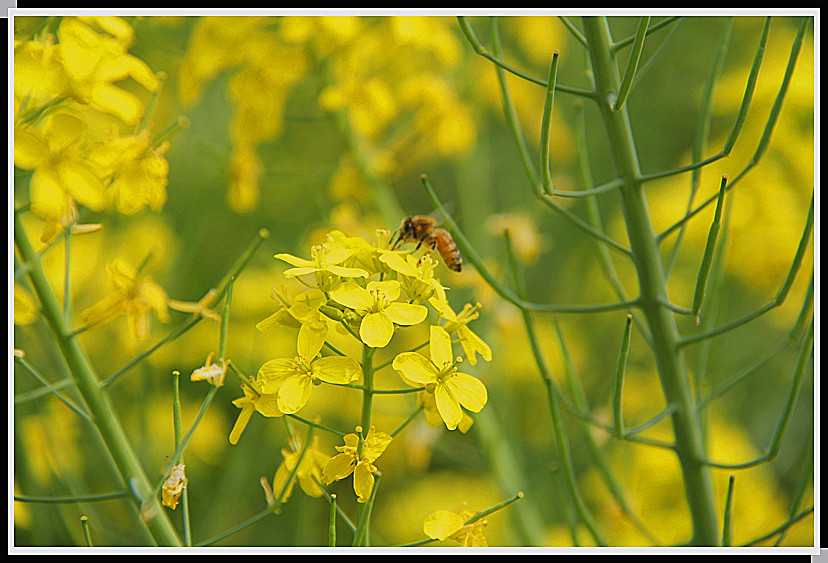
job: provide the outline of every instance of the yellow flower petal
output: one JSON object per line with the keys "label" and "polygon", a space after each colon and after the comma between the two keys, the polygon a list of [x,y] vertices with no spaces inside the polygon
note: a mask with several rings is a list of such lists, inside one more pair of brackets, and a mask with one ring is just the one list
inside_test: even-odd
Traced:
{"label": "yellow flower petal", "polygon": [[490,347],[477,335],[465,326],[463,326],[458,331],[459,340],[464,351],[471,365],[476,365],[476,356],[478,353],[487,361],[491,361],[492,355]]}
{"label": "yellow flower petal", "polygon": [[289,308],[289,312],[297,319],[303,322],[307,320],[318,318],[319,314],[319,307],[325,304],[327,300],[323,292],[316,288],[306,291],[296,296],[292,304]]}
{"label": "yellow flower petal", "polygon": [[102,82],[98,82],[93,85],[91,92],[91,101],[102,110],[119,118],[128,124],[133,124],[137,123],[143,113],[143,106],[140,100],[132,94],[111,84]]}
{"label": "yellow flower petal", "polygon": [[41,136],[28,128],[19,127],[15,127],[14,132],[14,165],[19,168],[27,170],[33,170],[42,164],[48,158],[48,149],[46,143]]}
{"label": "yellow flower petal", "polygon": [[365,270],[361,268],[355,268],[345,267],[327,264],[324,269],[331,273],[341,277],[363,277],[367,278],[370,274]]}
{"label": "yellow flower petal", "polygon": [[315,269],[316,267],[316,263],[311,261],[288,254],[284,253],[280,253],[273,256],[276,258],[297,267],[307,267]]}
{"label": "yellow flower petal", "polygon": [[398,281],[394,280],[386,280],[384,281],[372,281],[367,284],[366,288],[368,292],[377,291],[384,295],[389,301],[394,301],[400,296],[400,285]]}
{"label": "yellow flower petal", "polygon": [[357,501],[361,503],[367,502],[372,492],[375,480],[373,473],[374,468],[371,463],[364,461],[360,461],[354,470],[354,489],[357,496]]}
{"label": "yellow flower petal", "polygon": [[313,384],[311,377],[303,376],[291,377],[286,379],[278,389],[277,404],[280,411],[286,414],[292,414],[300,410],[307,402],[309,398]]}
{"label": "yellow flower petal", "polygon": [[359,332],[362,342],[371,347],[377,348],[381,348],[387,345],[390,341],[394,333],[394,327],[393,323],[388,316],[383,313],[368,313],[363,318],[361,323]]}
{"label": "yellow flower petal", "polygon": [[368,291],[354,282],[347,281],[340,284],[330,292],[331,299],[340,304],[355,310],[368,310],[373,304],[373,299]]}
{"label": "yellow flower petal", "polygon": [[392,367],[399,373],[404,380],[415,386],[419,386],[434,382],[438,375],[438,371],[430,361],[419,353],[413,352],[403,352],[395,357],[392,363]]}
{"label": "yellow flower petal", "polygon": [[308,361],[313,360],[320,352],[324,344],[328,330],[327,324],[323,321],[319,321],[307,322],[302,325],[298,334],[297,345],[297,349],[300,356]]}
{"label": "yellow flower petal", "polygon": [[101,211],[105,206],[103,181],[87,166],[79,162],[63,161],[56,165],[56,171],[60,179],[61,187],[77,201],[83,205],[94,211]]}
{"label": "yellow flower petal", "polygon": [[446,331],[441,327],[437,326],[430,326],[430,352],[431,358],[435,365],[442,369],[452,363],[454,359],[451,347],[450,337]]}
{"label": "yellow flower petal", "polygon": [[458,531],[463,527],[464,523],[462,516],[454,512],[443,510],[439,510],[429,515],[424,521],[423,526],[424,533],[430,538],[442,541],[446,539]]}
{"label": "yellow flower petal", "polygon": [[372,427],[365,439],[362,454],[362,458],[371,462],[375,461],[385,450],[392,441],[392,437],[388,434],[384,432],[377,431]]}
{"label": "yellow flower petal", "polygon": [[428,313],[428,309],[421,305],[402,303],[392,303],[382,310],[388,317],[392,321],[397,324],[406,326],[415,325],[425,320]]}
{"label": "yellow flower petal", "polygon": [[463,412],[456,398],[451,393],[450,389],[444,385],[438,385],[435,391],[435,402],[439,413],[446,425],[447,429],[454,430],[463,419]]}
{"label": "yellow flower petal", "polygon": [[479,412],[485,405],[487,401],[487,390],[484,384],[473,376],[461,373],[456,373],[445,380],[444,385],[448,388],[459,403],[465,408],[473,412]]}
{"label": "yellow flower petal", "polygon": [[355,457],[348,453],[340,453],[330,459],[323,469],[323,480],[327,485],[336,480],[344,478],[351,474],[354,468],[353,462]]}
{"label": "yellow flower petal", "polygon": [[39,217],[45,219],[55,219],[59,220],[62,216],[65,202],[65,194],[63,190],[60,178],[56,172],[51,168],[41,167],[34,172],[30,180],[30,193],[31,203],[30,207],[32,212]]}
{"label": "yellow flower petal", "polygon": [[[255,410],[252,404],[248,403],[243,406],[241,411],[238,416],[233,428],[230,433],[229,440],[232,445],[236,445],[239,439]],[[235,400],[233,404],[237,404]]]}
{"label": "yellow flower petal", "polygon": [[387,251],[380,254],[379,260],[387,265],[393,270],[407,276],[416,278],[418,274],[417,270],[403,258],[402,254],[396,251]]}
{"label": "yellow flower petal", "polygon": [[256,399],[254,401],[255,410],[266,417],[278,417],[283,415],[284,413],[279,409],[276,395],[263,393]]}
{"label": "yellow flower petal", "polygon": [[328,383],[342,384],[351,382],[357,379],[361,373],[361,368],[358,362],[352,358],[336,356],[330,356],[317,359],[312,364],[313,375],[319,379]]}
{"label": "yellow flower petal", "polygon": [[275,393],[287,379],[294,376],[298,373],[293,359],[281,358],[265,362],[260,368],[258,372],[257,378],[261,383],[262,392],[267,393]]}

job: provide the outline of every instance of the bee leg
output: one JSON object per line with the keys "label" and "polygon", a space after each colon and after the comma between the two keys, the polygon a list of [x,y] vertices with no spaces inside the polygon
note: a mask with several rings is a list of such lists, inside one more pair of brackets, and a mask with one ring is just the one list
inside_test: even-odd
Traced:
{"label": "bee leg", "polygon": [[[424,234],[419,240],[418,244],[414,251],[416,252],[429,237],[429,235],[428,234]],[[432,248],[432,250],[434,246],[434,242],[431,243]]]}

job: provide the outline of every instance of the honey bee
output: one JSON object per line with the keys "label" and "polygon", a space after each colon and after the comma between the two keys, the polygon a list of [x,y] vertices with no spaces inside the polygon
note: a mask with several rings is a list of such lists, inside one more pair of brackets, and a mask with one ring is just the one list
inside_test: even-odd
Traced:
{"label": "honey bee", "polygon": [[407,216],[403,221],[399,231],[399,236],[394,246],[398,246],[406,242],[417,242],[417,250],[424,244],[438,251],[447,267],[456,272],[460,272],[462,268],[462,258],[458,248],[450,233],[443,228],[437,227],[434,219],[423,215]]}

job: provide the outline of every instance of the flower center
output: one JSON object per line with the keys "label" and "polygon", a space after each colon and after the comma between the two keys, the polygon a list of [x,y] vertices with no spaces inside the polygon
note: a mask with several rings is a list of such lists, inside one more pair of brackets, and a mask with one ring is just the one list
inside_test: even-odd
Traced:
{"label": "flower center", "polygon": [[371,296],[372,302],[368,312],[373,313],[377,313],[383,310],[389,305],[390,301],[385,293],[377,289],[370,289],[369,292]]}

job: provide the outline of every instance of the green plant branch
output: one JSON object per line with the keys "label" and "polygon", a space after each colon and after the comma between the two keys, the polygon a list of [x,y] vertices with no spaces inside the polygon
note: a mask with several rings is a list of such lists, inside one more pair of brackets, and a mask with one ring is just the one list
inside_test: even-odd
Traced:
{"label": "green plant branch", "polygon": [[[684,17],[682,16],[670,16],[650,26],[645,30],[645,34],[648,35],[674,22],[679,21]],[[638,38],[638,34],[634,34],[624,39],[614,42],[612,46],[612,51],[617,51],[635,42]]]}
{"label": "green plant branch", "polygon": [[625,433],[623,418],[623,385],[629,353],[631,338],[632,315],[627,314],[621,348],[618,357],[613,392],[612,405],[614,424],[614,436],[619,439],[623,437]]}
{"label": "green plant branch", "polygon": [[781,447],[783,438],[788,425],[799,394],[810,359],[813,352],[814,326],[812,318],[809,330],[803,342],[787,401],[771,440],[766,453],[751,461],[734,464],[719,463],[708,459],[704,463],[713,467],[728,469],[746,469],[767,462],[775,460]]}
{"label": "green plant branch", "polygon": [[[691,156],[691,161],[699,161],[707,149],[714,105],[713,105],[715,86],[721,76],[732,35],[733,21],[732,16],[725,27],[704,91],[701,104],[701,109],[694,139]],[[689,196],[685,214],[691,210],[700,185],[701,177],[701,168],[692,170]],[[683,224],[672,249],[666,270],[668,277],[672,271],[677,259],[685,231],[686,223]]]}
{"label": "green plant branch", "polygon": [[738,319],[726,324],[704,332],[680,338],[679,345],[684,346],[705,339],[713,337],[746,324],[752,321],[771,310],[783,305],[799,270],[810,242],[813,224],[814,208],[814,198],[813,193],[808,216],[794,259],[786,277],[776,295],[769,303],[750,313]]}
{"label": "green plant branch", "polygon": [[152,489],[145,473],[124,431],[114,408],[99,381],[85,352],[76,339],[70,337],[71,327],[66,323],[60,306],[41,266],[40,258],[32,246],[26,233],[19,214],[14,213],[14,240],[22,261],[29,264],[28,276],[42,306],[42,311],[81,394],[99,431],[123,482],[129,484],[133,491],[135,505],[139,510],[146,501],[151,510],[141,513],[146,516],[143,521],[155,540],[162,545],[179,546],[181,542],[175,529],[155,497],[151,494]]}
{"label": "green plant branch", "polygon": [[[458,16],[457,18],[461,29],[469,43],[477,54],[492,62],[499,67],[525,80],[547,88],[549,83],[547,81],[524,72],[506,63],[500,58],[492,54],[478,39],[467,17],[463,16]],[[586,90],[560,85],[556,85],[557,90],[579,96],[588,98],[592,96],[593,92]]]}
{"label": "green plant branch", "polygon": [[770,532],[764,535],[742,545],[744,547],[749,547],[767,540],[778,534],[781,534],[787,531],[790,527],[814,512],[814,506],[811,507],[801,512]]}
{"label": "green plant branch", "polygon": [[[524,325],[535,362],[538,367],[540,377],[546,388],[558,456],[563,467],[567,489],[571,497],[580,520],[584,524],[595,541],[600,546],[607,545],[581,495],[572,461],[568,438],[563,420],[560,400],[562,396],[551,374],[540,346],[531,312],[525,308],[521,308]],[[507,246],[510,268],[515,281],[516,292],[520,298],[525,298],[525,282],[524,277],[515,257],[507,236]]]}
{"label": "green plant branch", "polygon": [[[606,484],[621,510],[635,527],[656,546],[659,542],[627,504],[626,495],[611,468],[609,460],[591,432],[587,428],[584,435],[592,455]],[[564,375],[573,401],[573,405],[564,405],[568,408],[574,408],[579,411],[578,415],[585,425],[593,422],[582,414],[590,411],[586,394],[579,375],[572,359],[557,317],[553,317],[556,332],[564,360]]]}
{"label": "green plant branch", "polygon": [[748,78],[739,111],[728,138],[720,152],[710,157],[686,166],[643,176],[642,180],[647,181],[681,173],[691,171],[716,161],[729,155],[737,140],[747,116],[754,92],[759,72],[764,56],[770,28],[771,18],[767,17],[765,24]]}
{"label": "green plant branch", "polygon": [[613,102],[613,111],[618,111],[623,107],[631,88],[638,66],[650,20],[650,16],[644,16],[639,19],[639,25],[634,40],[633,45],[619,90]]}
{"label": "green plant branch", "polygon": [[693,545],[717,545],[720,541],[712,480],[709,468],[698,461],[705,458],[703,437],[690,386],[683,354],[677,345],[679,336],[675,320],[671,312],[659,303],[659,298],[666,299],[666,283],[657,241],[644,195],[639,164],[627,110],[613,111],[609,100],[619,90],[620,82],[617,66],[611,47],[612,43],[608,22],[602,17],[585,17],[584,24],[596,87],[603,102],[598,104],[609,138],[609,143],[618,174],[626,181],[621,190],[624,213],[634,260],[638,274],[640,291],[639,304],[651,330],[654,355],[666,401],[677,409],[672,415],[676,451],[683,475],[684,489],[693,522]]}
{"label": "green plant branch", "polygon": [[15,362],[20,365],[36,379],[45,389],[49,393],[53,394],[63,403],[74,412],[90,423],[94,425],[94,422],[88,413],[76,405],[71,400],[67,398],[52,384],[47,380],[23,358],[15,357]]}
{"label": "green plant branch", "polygon": [[75,503],[98,502],[125,498],[129,496],[129,492],[125,490],[111,493],[102,493],[86,495],[80,495],[63,497],[45,496],[14,495],[13,499],[15,502],[36,503]]}

